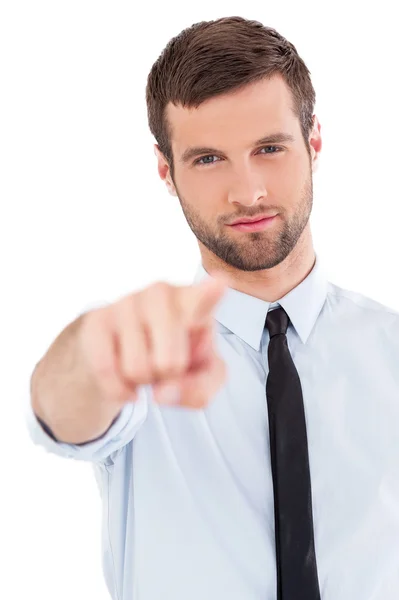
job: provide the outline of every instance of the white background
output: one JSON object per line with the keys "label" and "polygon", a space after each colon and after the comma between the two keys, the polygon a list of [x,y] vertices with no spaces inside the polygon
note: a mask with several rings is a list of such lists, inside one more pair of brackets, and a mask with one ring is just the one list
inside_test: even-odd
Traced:
{"label": "white background", "polygon": [[231,15],[254,18],[281,31],[295,45],[311,71],[317,95],[316,112],[322,124],[324,148],[319,171],[315,176],[315,196],[312,223],[315,247],[331,282],[363,293],[394,308],[399,308],[398,262],[398,177],[399,101],[396,3],[386,0],[372,5],[366,2],[272,1],[187,2],[143,3],[97,0],[3,0],[0,6],[0,251],[1,262],[0,329],[0,439],[1,461],[0,511],[0,596],[5,599],[37,598],[51,600],[109,599],[101,571],[100,499],[90,465],[55,457],[30,442],[23,421],[22,402],[28,393],[31,370],[59,331],[88,306],[111,300],[161,278],[175,284],[191,282],[199,260],[199,251],[176,198],[170,197],[159,178],[146,118],[145,87],[148,71],[169,39],[194,22]]}

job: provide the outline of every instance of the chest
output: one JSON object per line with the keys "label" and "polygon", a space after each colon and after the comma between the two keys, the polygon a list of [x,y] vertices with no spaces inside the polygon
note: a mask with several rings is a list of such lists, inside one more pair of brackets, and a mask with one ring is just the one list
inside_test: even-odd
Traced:
{"label": "chest", "polygon": [[[174,552],[189,570],[196,561],[221,590],[231,587],[230,595],[239,590],[242,597],[273,597],[275,579],[274,512],[265,385],[268,367],[263,354],[247,356],[231,345],[223,349],[229,379],[205,410],[162,408],[150,403],[147,419],[133,443],[133,459],[136,538],[141,549],[140,568],[144,578],[147,567],[144,559]],[[399,479],[398,475],[399,441],[397,424],[399,420],[398,384],[383,356],[372,364],[362,352],[340,353],[340,348],[333,345],[314,351],[293,345],[292,352],[301,381],[307,426],[312,489],[315,542],[323,600],[395,598],[399,588]],[[169,572],[164,576],[173,587],[175,580]],[[190,571],[192,580],[199,577],[195,571]]]}

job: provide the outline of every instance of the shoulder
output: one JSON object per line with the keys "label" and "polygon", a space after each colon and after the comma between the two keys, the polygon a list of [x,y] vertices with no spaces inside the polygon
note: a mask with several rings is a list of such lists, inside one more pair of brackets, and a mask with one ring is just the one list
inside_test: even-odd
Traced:
{"label": "shoulder", "polygon": [[375,312],[375,313],[399,318],[399,308],[396,309],[377,300],[359,292],[347,289],[330,282],[328,282],[327,289],[327,300],[332,304],[338,306],[342,305],[343,308],[350,309],[352,306],[352,310],[356,312]]}
{"label": "shoulder", "polygon": [[369,327],[381,333],[384,330],[392,337],[399,340],[399,309],[394,308],[362,293],[341,287],[329,281],[327,286],[326,307],[327,313],[329,309],[340,322],[347,321],[349,327],[355,329],[360,333],[357,328],[360,324],[363,331],[367,330]]}

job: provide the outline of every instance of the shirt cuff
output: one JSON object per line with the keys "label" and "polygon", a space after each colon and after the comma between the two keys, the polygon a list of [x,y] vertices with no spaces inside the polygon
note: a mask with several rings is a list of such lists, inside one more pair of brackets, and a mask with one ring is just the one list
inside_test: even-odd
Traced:
{"label": "shirt cuff", "polygon": [[[121,410],[114,419],[108,428],[104,433],[97,437],[88,441],[80,443],[75,443],[74,446],[83,446],[100,440],[107,435],[109,431],[121,414]],[[36,418],[44,430],[51,439],[58,443],[62,443],[55,436],[50,427],[41,419],[35,414]]]}

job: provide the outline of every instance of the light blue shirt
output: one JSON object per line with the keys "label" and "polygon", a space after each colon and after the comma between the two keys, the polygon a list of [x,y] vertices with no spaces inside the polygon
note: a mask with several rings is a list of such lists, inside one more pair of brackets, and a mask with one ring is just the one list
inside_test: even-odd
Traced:
{"label": "light blue shirt", "polygon": [[[264,327],[268,309],[281,305],[289,315],[288,344],[302,383],[307,427],[313,502],[315,546],[322,600],[398,600],[399,594],[399,313],[359,294],[343,289],[325,280],[318,258],[311,274],[299,285],[274,305],[229,288],[216,309],[217,343],[228,370],[228,380],[203,411],[154,404],[149,386],[142,387],[137,403],[128,403],[105,437],[84,446],[56,443],[44,432],[27,402],[27,421],[32,441],[63,457],[92,462],[103,500],[103,565],[106,582],[113,600],[276,600],[276,577],[273,492],[269,450],[267,406],[265,388],[268,371],[268,331]],[[200,264],[195,282],[208,276]]]}

